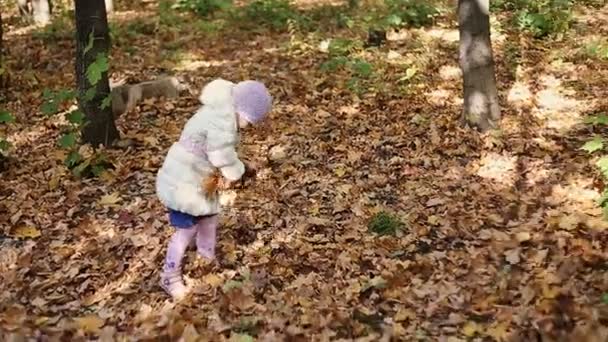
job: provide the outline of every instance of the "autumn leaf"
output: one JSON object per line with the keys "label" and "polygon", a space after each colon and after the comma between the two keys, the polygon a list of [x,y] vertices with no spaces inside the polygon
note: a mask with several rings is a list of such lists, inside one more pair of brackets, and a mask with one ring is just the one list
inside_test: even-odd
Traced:
{"label": "autumn leaf", "polygon": [[36,238],[41,236],[41,235],[40,231],[36,228],[32,226],[23,225],[25,226],[20,226],[13,230],[13,231],[12,235],[17,238]]}
{"label": "autumn leaf", "polygon": [[115,205],[119,202],[122,201],[118,192],[113,193],[102,196],[98,201],[98,205],[99,204],[103,206],[110,206]]}
{"label": "autumn leaf", "polygon": [[471,321],[469,321],[465,323],[465,324],[462,328],[462,332],[465,336],[470,337],[472,337],[479,333],[483,333],[483,328],[478,323]]}
{"label": "autumn leaf", "polygon": [[90,314],[82,317],[75,318],[74,320],[77,326],[77,328],[82,330],[87,333],[99,333],[101,329],[106,322],[98,316],[94,314]]}

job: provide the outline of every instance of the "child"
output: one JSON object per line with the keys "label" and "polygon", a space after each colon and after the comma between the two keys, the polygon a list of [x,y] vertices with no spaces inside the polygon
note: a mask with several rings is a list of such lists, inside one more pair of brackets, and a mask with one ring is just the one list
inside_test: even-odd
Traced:
{"label": "child", "polygon": [[165,262],[161,277],[161,287],[174,298],[181,298],[188,292],[182,278],[181,263],[188,245],[195,239],[198,254],[206,259],[213,260],[215,253],[216,233],[220,208],[218,196],[206,192],[204,184],[213,176],[216,169],[230,185],[250,175],[251,169],[240,160],[235,149],[239,139],[238,129],[262,121],[271,108],[272,98],[264,85],[256,81],[244,81],[237,84],[221,79],[217,79],[204,86],[199,99],[203,105],[186,124],[179,140],[171,146],[156,179],[156,189],[159,200],[169,209],[169,221],[176,229],[169,243]]}

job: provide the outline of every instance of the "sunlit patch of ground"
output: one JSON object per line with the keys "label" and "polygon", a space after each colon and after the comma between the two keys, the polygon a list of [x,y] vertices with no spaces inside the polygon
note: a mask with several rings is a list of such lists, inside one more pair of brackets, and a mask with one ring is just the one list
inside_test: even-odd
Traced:
{"label": "sunlit patch of ground", "polygon": [[543,89],[536,93],[535,98],[537,106],[533,112],[534,116],[546,121],[546,127],[563,133],[568,131],[581,122],[582,117],[586,109],[591,107],[587,101],[577,99],[577,95],[575,91],[565,88],[560,80],[551,75],[541,75],[540,79]]}
{"label": "sunlit patch of ground", "polygon": [[517,174],[516,164],[517,160],[517,156],[512,156],[505,154],[500,154],[491,152],[486,154],[476,163],[473,166],[476,175],[494,182],[501,185],[508,186],[512,186],[516,180]]}

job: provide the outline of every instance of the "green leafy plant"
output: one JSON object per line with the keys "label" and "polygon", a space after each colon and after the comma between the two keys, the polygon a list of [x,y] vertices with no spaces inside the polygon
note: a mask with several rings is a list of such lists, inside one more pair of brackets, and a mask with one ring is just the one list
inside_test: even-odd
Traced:
{"label": "green leafy plant", "polygon": [[[62,133],[57,142],[59,147],[68,151],[64,163],[76,176],[80,177],[92,175],[97,176],[104,170],[111,166],[106,156],[100,153],[94,153],[90,156],[84,158],[79,151],[80,148],[79,143],[81,130],[87,124],[86,117],[80,109],[69,111],[65,111],[64,118],[68,123],[61,128]],[[51,116],[56,115],[62,111],[66,106],[74,102],[76,98],[76,94],[73,90],[61,89],[55,92],[45,88],[43,92],[43,103],[40,110],[46,115]],[[95,95],[95,85],[100,79],[100,73],[107,71],[107,60],[104,58],[98,58],[95,62],[90,65],[87,71],[87,76],[92,85],[85,95],[85,97]],[[110,105],[110,96],[103,100],[102,106],[106,105]]]}
{"label": "green leafy plant", "polygon": [[[590,154],[603,151],[605,147],[605,138],[599,135],[596,135],[585,142],[580,149],[585,151]],[[604,114],[588,116],[584,121],[587,124],[594,126],[608,126],[608,115]],[[602,154],[595,164],[598,168],[602,177],[606,181],[608,181],[608,155]],[[605,217],[608,218],[608,188],[605,188],[597,203],[602,207]]]}
{"label": "green leafy plant", "polygon": [[[14,122],[15,120],[14,116],[8,112],[4,110],[0,110],[0,125],[5,125]],[[10,148],[11,146],[10,142],[6,140],[3,136],[0,136],[0,154],[3,153],[7,152]]]}
{"label": "green leafy plant", "polygon": [[203,17],[207,17],[213,15],[216,11],[227,10],[233,6],[232,0],[177,0],[175,4],[172,7],[179,10],[192,12],[198,15]]}
{"label": "green leafy plant", "polygon": [[420,27],[432,24],[439,11],[432,3],[420,0],[384,0],[389,14],[384,19],[385,24],[391,27],[407,26]]}
{"label": "green leafy plant", "polygon": [[559,33],[562,33],[569,29],[572,19],[572,10],[573,2],[570,0],[540,0],[536,1],[518,1],[512,6],[518,9],[515,17],[516,23],[519,29],[530,33],[535,37],[539,38]]}
{"label": "green leafy plant", "polygon": [[381,235],[395,235],[399,230],[403,229],[404,225],[402,221],[398,218],[386,212],[382,211],[373,216],[368,225],[368,229],[372,232]]}
{"label": "green leafy plant", "polygon": [[369,87],[368,81],[375,77],[373,64],[361,58],[351,57],[352,54],[361,48],[361,42],[340,38],[330,40],[327,50],[329,58],[320,65],[320,70],[324,72],[335,72],[341,70],[345,71],[350,75],[350,79],[346,83],[346,87],[352,91],[359,94]]}
{"label": "green leafy plant", "polygon": [[303,19],[292,5],[289,0],[254,0],[243,7],[240,13],[236,15],[236,19],[242,22],[246,22],[252,24],[256,24],[260,26],[275,30],[283,30],[287,27],[289,20],[303,20]]}
{"label": "green leafy plant", "polygon": [[605,39],[597,39],[592,41],[588,43],[584,46],[584,54],[589,57],[604,60],[608,60],[608,40],[604,38]]}

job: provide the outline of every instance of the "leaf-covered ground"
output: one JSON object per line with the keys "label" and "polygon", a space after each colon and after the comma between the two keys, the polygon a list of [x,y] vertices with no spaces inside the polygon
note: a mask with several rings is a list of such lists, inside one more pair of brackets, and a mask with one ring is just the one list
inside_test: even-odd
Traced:
{"label": "leaf-covered ground", "polygon": [[[336,28],[311,34],[294,28],[288,33],[231,29],[203,33],[186,20],[172,27],[161,26],[152,3],[134,8],[119,8],[110,18],[116,34],[110,65],[113,79],[148,80],[166,71],[184,78],[192,92],[174,100],[148,101],[117,120],[123,137],[135,141],[131,147],[106,151],[115,166],[99,178],[76,179],[63,166],[64,151],[57,147],[58,121],[40,114],[43,88],[73,87],[74,44],[69,29],[28,31],[16,18],[3,16],[11,79],[6,106],[18,119],[7,131],[14,148],[0,175],[0,335],[69,340],[147,340],[217,341],[226,339],[272,341],[378,340],[429,341],[608,341],[608,237],[597,199],[603,187],[592,160],[579,146],[594,133],[579,123],[585,115],[608,111],[607,61],[582,54],[587,35],[608,35],[608,8],[579,10],[575,27],[562,41],[534,40],[504,25],[493,27],[497,75],[504,118],[501,131],[483,136],[460,127],[461,81],[457,60],[458,35],[453,13],[431,27],[392,33],[380,48],[357,49],[351,54],[374,65],[374,76],[360,80],[360,96],[348,87],[348,71],[319,68],[328,59],[323,40],[338,37],[365,40],[363,34]],[[217,76],[233,80],[256,78],[267,82],[276,102],[269,124],[243,133],[243,156],[262,165],[257,182],[240,192],[223,214],[217,263],[204,264],[189,250],[185,272],[195,291],[185,301],[173,303],[157,284],[169,234],[166,213],[154,194],[154,178],[168,148],[196,107],[199,88]],[[367,231],[370,218],[381,210],[393,213],[405,223],[396,236],[379,236]]]}

